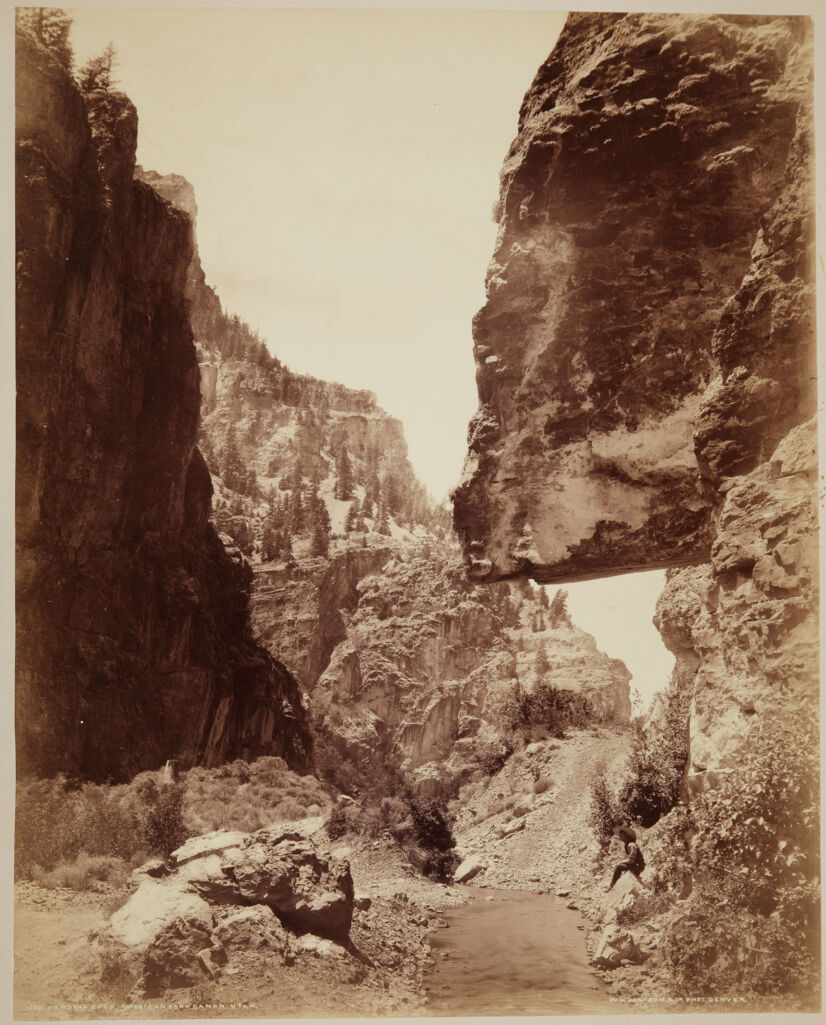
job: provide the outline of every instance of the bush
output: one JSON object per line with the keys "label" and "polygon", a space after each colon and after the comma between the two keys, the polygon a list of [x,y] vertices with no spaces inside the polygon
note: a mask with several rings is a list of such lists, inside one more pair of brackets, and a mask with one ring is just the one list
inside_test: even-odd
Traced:
{"label": "bush", "polygon": [[15,811],[15,872],[18,877],[30,877],[35,866],[47,872],[60,863],[71,863],[82,853],[90,855],[129,858],[142,844],[140,834],[140,802],[127,786],[109,787],[95,784],[73,785],[62,775],[51,779],[23,781],[17,785]]}
{"label": "bush", "polygon": [[32,878],[38,884],[47,888],[66,888],[78,891],[87,891],[95,889],[96,884],[105,883],[115,886],[123,886],[130,877],[129,865],[122,858],[109,856],[97,856],[81,853],[73,862],[61,861],[48,872],[38,866],[33,867]]}
{"label": "bush", "polygon": [[751,730],[736,766],[715,787],[706,789],[694,802],[692,816],[695,833],[687,860],[695,885],[687,912],[671,922],[664,937],[663,955],[672,975],[675,992],[721,994],[795,995],[796,999],[814,1001],[818,985],[820,959],[818,723],[799,716],[793,730],[771,721]]}
{"label": "bush", "polygon": [[553,779],[547,776],[541,776],[535,780],[533,787],[533,791],[535,795],[539,795],[548,791],[553,784]]}
{"label": "bush", "polygon": [[607,850],[612,838],[614,826],[623,818],[621,809],[611,792],[606,781],[604,767],[600,767],[590,785],[589,824],[602,847]]}
{"label": "bush", "polygon": [[776,911],[804,930],[814,924],[814,908],[804,911],[811,888],[818,878],[819,800],[818,727],[815,721],[799,721],[793,731],[773,723],[751,735],[736,766],[717,787],[706,789],[695,802],[694,815],[698,831],[693,847],[697,876],[711,884],[733,905],[764,915]]}
{"label": "bush", "polygon": [[491,777],[501,770],[513,752],[512,746],[506,741],[498,743],[493,742],[485,744],[479,744],[474,751],[474,758],[478,767],[486,776]]}
{"label": "bush", "polygon": [[672,683],[663,695],[664,707],[662,716],[646,728],[640,723],[636,722],[629,766],[629,777],[619,796],[619,803],[626,817],[640,822],[646,827],[650,827],[675,806],[679,799],[680,787],[688,756],[688,711],[690,694]]}
{"label": "bush", "polygon": [[336,805],[331,811],[325,825],[325,830],[331,839],[337,839],[345,835],[348,829],[348,822],[344,807],[341,805]]}
{"label": "bush", "polygon": [[183,844],[191,835],[184,825],[183,816],[184,784],[179,783],[162,785],[150,801],[142,823],[141,834],[143,841],[151,852],[159,853],[166,857]]}
{"label": "bush", "polygon": [[533,692],[525,692],[520,686],[514,693],[505,711],[507,731],[517,736],[544,739],[548,736],[563,739],[568,728],[586,726],[595,719],[595,713],[589,701],[582,695],[572,691],[557,688],[549,684],[539,683]]}
{"label": "bush", "polygon": [[757,995],[762,996],[792,994],[808,1004],[811,1011],[819,1007],[819,984],[818,963],[782,921],[722,906],[698,895],[687,912],[667,926],[661,942],[661,952],[672,979],[672,989],[675,995],[697,996]]}

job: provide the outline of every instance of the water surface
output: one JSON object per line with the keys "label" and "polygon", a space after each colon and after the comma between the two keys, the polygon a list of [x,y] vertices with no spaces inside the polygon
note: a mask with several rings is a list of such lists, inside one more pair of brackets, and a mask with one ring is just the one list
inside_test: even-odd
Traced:
{"label": "water surface", "polygon": [[579,913],[567,909],[565,901],[555,896],[525,892],[464,888],[475,897],[473,903],[443,912],[449,928],[436,930],[429,938],[437,965],[424,976],[428,1000],[427,1014],[442,1016],[476,1015],[539,1015],[618,1012],[619,1006],[609,1002],[607,987],[588,969],[584,932],[576,927],[587,923]]}

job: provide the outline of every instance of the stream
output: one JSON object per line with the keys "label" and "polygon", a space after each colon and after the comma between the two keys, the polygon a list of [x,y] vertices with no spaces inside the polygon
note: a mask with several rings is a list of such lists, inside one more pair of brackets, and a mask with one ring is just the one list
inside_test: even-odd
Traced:
{"label": "stream", "polygon": [[527,892],[464,888],[475,897],[472,903],[442,912],[449,928],[438,929],[429,939],[437,964],[424,975],[428,1015],[445,1016],[579,1014],[617,1012],[617,1005],[609,1003],[608,990],[589,970],[585,946],[585,932],[576,928],[587,921],[576,912],[567,909],[563,900],[552,895]]}

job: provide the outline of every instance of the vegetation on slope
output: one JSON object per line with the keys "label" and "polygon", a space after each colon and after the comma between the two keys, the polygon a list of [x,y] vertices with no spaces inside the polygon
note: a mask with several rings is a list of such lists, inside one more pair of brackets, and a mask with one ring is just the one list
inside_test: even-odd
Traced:
{"label": "vegetation on slope", "polygon": [[330,796],[315,777],[295,774],[279,757],[264,757],[250,763],[240,760],[212,769],[196,767],[182,773],[178,783],[163,782],[157,772],[142,772],[127,784],[114,785],[83,783],[62,777],[25,780],[17,785],[15,817],[15,876],[49,885],[61,885],[79,889],[92,889],[97,881],[122,881],[131,869],[153,855],[166,856],[188,837],[221,828],[253,831],[276,822],[295,820],[321,813],[330,806]]}

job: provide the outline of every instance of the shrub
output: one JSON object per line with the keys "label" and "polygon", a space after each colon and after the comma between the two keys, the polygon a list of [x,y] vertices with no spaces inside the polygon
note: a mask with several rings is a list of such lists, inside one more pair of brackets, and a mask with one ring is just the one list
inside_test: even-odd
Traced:
{"label": "shrub", "polygon": [[501,770],[513,752],[512,746],[506,740],[498,743],[493,742],[478,745],[473,753],[477,766],[486,776],[491,777]]}
{"label": "shrub", "polygon": [[640,722],[636,723],[629,764],[629,777],[619,796],[619,803],[627,817],[640,822],[646,827],[650,827],[675,806],[679,799],[680,786],[688,756],[688,720],[689,692],[672,683],[663,696],[663,714],[646,728]]}
{"label": "shrub", "polygon": [[533,792],[537,795],[547,792],[553,784],[553,779],[544,775],[536,779],[533,786]]}
{"label": "shrub", "polygon": [[456,844],[444,805],[434,800],[425,798],[412,798],[409,802],[411,816],[414,825],[416,840],[425,847],[435,851],[445,852],[454,849]]}
{"label": "shrub", "polygon": [[347,817],[343,805],[336,805],[331,811],[325,825],[325,830],[331,839],[338,839],[346,834],[348,827]]}
{"label": "shrub", "polygon": [[817,723],[800,719],[793,730],[771,723],[750,735],[737,765],[717,787],[706,789],[695,802],[694,815],[698,831],[693,847],[696,869],[700,878],[710,881],[732,904],[763,915],[778,910],[784,918],[791,912],[799,927],[807,928],[813,922],[801,909],[818,872],[819,782]]}
{"label": "shrub", "polygon": [[163,785],[159,787],[144,816],[141,831],[142,838],[149,850],[167,856],[186,841],[190,835],[183,822],[184,785],[180,783]]}
{"label": "shrub", "polygon": [[128,858],[140,845],[140,802],[128,787],[108,787],[94,784],[72,785],[63,775],[51,779],[23,781],[17,785],[15,812],[15,871],[18,877],[29,877],[35,865],[46,872],[61,863],[71,863],[81,854]]}
{"label": "shrub", "polygon": [[40,885],[49,888],[66,888],[78,891],[86,891],[94,889],[96,884],[103,882],[116,886],[123,886],[129,878],[130,872],[128,864],[121,858],[109,856],[96,856],[82,853],[72,862],[62,861],[49,871],[44,870],[38,866],[34,866],[32,873],[33,880]]}
{"label": "shrub", "polygon": [[615,824],[623,818],[621,809],[609,788],[606,780],[604,767],[600,767],[590,785],[590,796],[589,823],[601,846],[606,850],[610,842]]}
{"label": "shrub", "polygon": [[526,692],[520,687],[516,689],[505,710],[507,730],[517,735],[546,739],[547,736],[563,738],[568,727],[585,726],[596,717],[589,701],[582,695],[572,691],[557,688],[549,684],[538,683],[533,692]]}
{"label": "shrub", "polygon": [[816,1000],[819,963],[819,893],[818,836],[819,828],[818,725],[800,714],[793,729],[770,722],[751,730],[735,768],[695,800],[692,815],[695,831],[687,861],[696,883],[686,912],[671,922],[664,936],[663,956],[671,972],[675,992],[721,994],[750,992],[761,995],[793,994],[798,1000]]}
{"label": "shrub", "polygon": [[782,921],[723,906],[698,895],[687,912],[667,925],[661,943],[661,953],[671,976],[673,992],[678,995],[716,996],[754,994],[764,997],[769,995],[792,994],[810,1005],[809,1009],[819,1008],[818,963]]}

